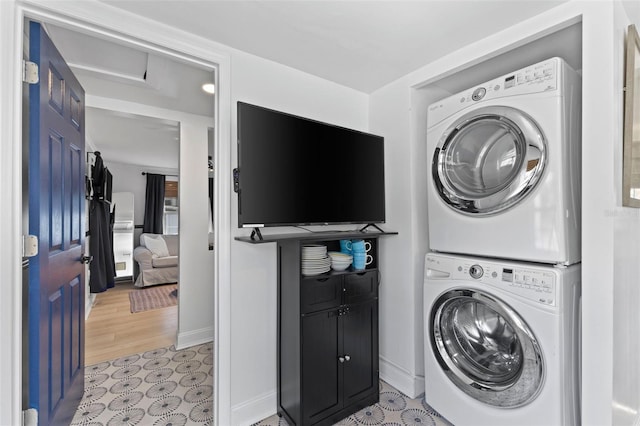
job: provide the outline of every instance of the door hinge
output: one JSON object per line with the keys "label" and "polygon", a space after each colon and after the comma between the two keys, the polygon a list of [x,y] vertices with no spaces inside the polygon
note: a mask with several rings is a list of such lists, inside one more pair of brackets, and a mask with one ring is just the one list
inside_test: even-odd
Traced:
{"label": "door hinge", "polygon": [[30,84],[37,84],[39,81],[39,71],[38,66],[36,63],[24,60],[23,61],[23,82]]}
{"label": "door hinge", "polygon": [[35,257],[38,253],[38,237],[34,235],[23,235],[23,250],[22,257]]}
{"label": "door hinge", "polygon": [[22,426],[37,426],[38,422],[38,413],[36,409],[34,408],[30,408],[28,409],[23,411],[22,414]]}

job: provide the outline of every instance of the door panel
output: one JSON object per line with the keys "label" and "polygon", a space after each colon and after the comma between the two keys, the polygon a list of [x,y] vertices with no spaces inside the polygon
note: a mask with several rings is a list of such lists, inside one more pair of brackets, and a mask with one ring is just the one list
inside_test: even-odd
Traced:
{"label": "door panel", "polygon": [[29,406],[38,409],[39,425],[69,424],[83,394],[84,382],[84,317],[85,269],[81,259],[84,249],[84,91],[40,25],[32,22],[30,26],[29,46],[30,60],[38,64],[40,82],[29,86],[29,232],[39,238],[38,255],[32,258],[29,265]]}
{"label": "door panel", "polygon": [[344,362],[344,389],[345,405],[348,405],[373,393],[378,392],[378,342],[377,301],[374,302],[351,306],[347,314],[342,316],[343,328],[343,355],[350,358]]}
{"label": "door panel", "polygon": [[338,339],[340,322],[337,310],[305,316],[302,320],[302,357],[303,363],[302,367],[303,423],[312,424],[342,409],[341,373],[338,358],[340,349]]}

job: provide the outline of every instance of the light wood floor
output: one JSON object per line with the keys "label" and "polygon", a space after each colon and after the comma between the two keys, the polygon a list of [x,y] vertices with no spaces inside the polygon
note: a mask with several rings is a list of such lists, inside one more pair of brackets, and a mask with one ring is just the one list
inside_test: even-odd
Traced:
{"label": "light wood floor", "polygon": [[162,347],[168,347],[175,343],[177,328],[177,306],[134,313],[130,313],[129,291],[134,288],[133,283],[129,281],[117,283],[115,287],[97,295],[94,305],[85,324],[85,365],[90,365],[124,356]]}

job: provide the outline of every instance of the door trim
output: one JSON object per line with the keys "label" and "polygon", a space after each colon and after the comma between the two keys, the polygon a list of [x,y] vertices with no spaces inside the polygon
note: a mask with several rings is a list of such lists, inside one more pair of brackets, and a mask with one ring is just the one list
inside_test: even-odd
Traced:
{"label": "door trim", "polygon": [[[2,144],[1,172],[4,182],[11,182],[9,194],[13,195],[11,202],[11,225],[1,225],[9,231],[5,235],[11,235],[10,256],[2,256],[3,268],[6,261],[15,283],[21,282],[19,255],[22,229],[22,197],[21,193],[22,167],[14,167],[22,164],[22,105],[21,74],[23,23],[25,18],[58,25],[77,31],[150,49],[192,63],[214,68],[217,90],[214,121],[216,134],[215,157],[219,160],[215,172],[215,201],[214,300],[215,308],[214,331],[214,394],[214,424],[230,424],[230,397],[231,391],[230,370],[230,291],[231,211],[230,207],[231,145],[231,124],[230,56],[221,45],[171,27],[133,15],[99,2],[50,4],[42,0],[12,0],[0,3],[0,19],[3,37],[0,45],[4,51],[12,52],[8,64],[1,67],[3,80],[0,84],[4,99],[11,99],[12,113],[4,110],[1,115],[3,140],[12,141],[12,144]],[[0,367],[9,369],[2,376],[12,378],[8,398],[0,398],[0,413],[11,413],[11,424],[19,424],[21,417],[21,340],[22,290],[12,287],[12,310],[5,313],[7,321],[0,321],[4,327],[12,327],[5,335],[11,336],[12,357],[10,365]]]}

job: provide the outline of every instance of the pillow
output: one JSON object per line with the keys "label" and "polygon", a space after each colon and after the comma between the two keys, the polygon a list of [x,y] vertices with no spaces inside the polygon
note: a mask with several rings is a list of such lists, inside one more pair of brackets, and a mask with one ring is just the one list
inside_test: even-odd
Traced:
{"label": "pillow", "polygon": [[162,235],[144,235],[144,245],[152,252],[154,256],[161,257],[168,257],[169,253],[167,245]]}

